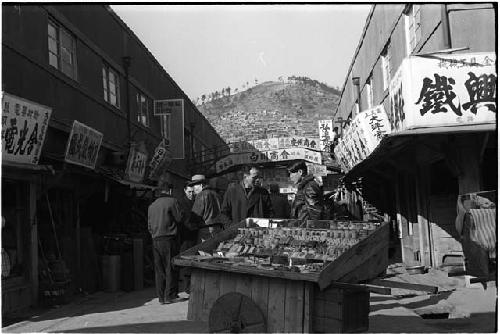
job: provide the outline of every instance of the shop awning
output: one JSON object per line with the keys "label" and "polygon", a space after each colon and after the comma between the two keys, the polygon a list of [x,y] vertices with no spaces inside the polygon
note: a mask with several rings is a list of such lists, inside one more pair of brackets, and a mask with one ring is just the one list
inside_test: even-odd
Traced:
{"label": "shop awning", "polygon": [[392,133],[388,135],[389,137],[400,136],[416,135],[425,134],[449,134],[454,133],[475,132],[496,131],[496,123],[489,123],[487,124],[483,124],[461,125],[451,126],[431,127],[423,128],[409,129],[398,132]]}
{"label": "shop awning", "polygon": [[157,188],[154,186],[148,185],[140,183],[138,183],[122,179],[123,180],[117,180],[118,183],[128,186],[132,189],[141,190],[154,190]]}
{"label": "shop awning", "polygon": [[54,168],[50,165],[37,165],[33,164],[19,163],[8,161],[2,161],[2,169],[6,168],[7,169],[20,169],[28,171],[35,171],[49,173],[54,174],[55,172]]}

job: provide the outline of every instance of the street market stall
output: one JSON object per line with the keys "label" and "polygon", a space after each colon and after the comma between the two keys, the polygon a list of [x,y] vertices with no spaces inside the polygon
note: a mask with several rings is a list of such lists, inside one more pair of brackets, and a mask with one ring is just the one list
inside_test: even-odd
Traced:
{"label": "street market stall", "polygon": [[232,331],[267,332],[336,332],[363,331],[368,329],[369,293],[366,287],[355,284],[375,277],[386,269],[389,235],[388,223],[359,221],[308,221],[304,228],[295,220],[247,219],[225,230],[214,237],[178,255],[174,260],[175,265],[192,267],[191,292],[187,319],[209,321],[210,332]]}

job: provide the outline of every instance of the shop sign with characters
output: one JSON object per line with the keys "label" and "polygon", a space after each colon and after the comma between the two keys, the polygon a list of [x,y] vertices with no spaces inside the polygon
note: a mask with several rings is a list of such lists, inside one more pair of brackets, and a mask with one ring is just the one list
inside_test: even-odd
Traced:
{"label": "shop sign with characters", "polygon": [[218,173],[236,165],[260,163],[276,161],[280,161],[301,159],[318,164],[322,163],[321,153],[303,148],[298,148],[293,148],[272,150],[260,152],[251,152],[236,154],[231,154],[217,161],[216,166],[216,172]]}
{"label": "shop sign with characters", "polygon": [[3,104],[2,123],[2,158],[6,161],[10,161],[19,163],[38,164],[48,125],[52,110],[51,108],[29,101],[7,93],[3,93],[2,106]]}
{"label": "shop sign with characters", "polygon": [[167,146],[165,139],[163,139],[156,148],[153,156],[149,164],[150,169],[148,177],[150,179],[156,178],[164,165],[172,160],[172,155],[170,151]]}
{"label": "shop sign with characters", "polygon": [[72,129],[67,144],[65,158],[66,162],[94,169],[97,160],[98,154],[103,138],[103,134],[96,130],[86,125],[75,120],[73,123]]}
{"label": "shop sign with characters", "polygon": [[282,137],[236,142],[229,144],[231,154],[232,153],[259,152],[273,150],[277,150],[293,148],[303,148],[315,150],[320,150],[320,142],[319,138],[304,137],[298,136],[293,136],[291,137]]}
{"label": "shop sign with characters", "polygon": [[144,152],[135,146],[132,146],[128,157],[127,166],[125,174],[130,181],[138,182],[142,182],[145,172],[147,161],[148,154]]}
{"label": "shop sign with characters", "polygon": [[392,131],[399,131],[418,128],[483,124],[496,122],[497,107],[496,103],[497,91],[496,57],[494,53],[466,53],[468,54],[414,56],[404,59],[390,84],[390,101],[391,105],[390,120]]}
{"label": "shop sign with characters", "polygon": [[319,144],[320,142],[319,150],[324,151],[329,150],[330,146],[333,142],[335,138],[334,132],[333,129],[333,121],[331,120],[319,120],[318,122],[319,140],[320,138]]}
{"label": "shop sign with characters", "polygon": [[391,130],[387,114],[384,109],[383,104],[360,113],[355,117],[347,129],[342,139],[340,139],[334,150],[334,153],[341,166],[341,170],[348,171],[365,159],[376,149],[383,137],[389,134]]}

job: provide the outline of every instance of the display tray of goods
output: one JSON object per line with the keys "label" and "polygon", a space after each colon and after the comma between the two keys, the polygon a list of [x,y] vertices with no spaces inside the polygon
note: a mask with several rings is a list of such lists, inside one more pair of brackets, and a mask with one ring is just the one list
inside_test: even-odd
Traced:
{"label": "display tray of goods", "polygon": [[389,224],[377,221],[348,221],[316,220],[301,222],[296,220],[249,218],[226,229],[212,238],[178,255],[174,260],[175,265],[258,275],[315,282],[322,288],[328,286],[332,281],[339,282],[355,283],[373,278],[385,270],[387,263],[387,257],[389,237]]}

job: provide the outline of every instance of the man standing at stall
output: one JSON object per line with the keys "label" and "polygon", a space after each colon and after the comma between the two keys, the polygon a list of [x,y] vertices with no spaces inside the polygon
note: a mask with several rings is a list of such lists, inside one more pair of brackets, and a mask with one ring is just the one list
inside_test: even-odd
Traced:
{"label": "man standing at stall", "polygon": [[222,224],[217,219],[220,213],[220,204],[215,191],[208,187],[208,181],[204,175],[199,174],[192,176],[192,181],[189,183],[193,188],[196,197],[191,211],[192,221],[202,226],[199,230],[198,235],[198,242],[202,242],[212,237],[222,230]]}
{"label": "man standing at stall", "polygon": [[172,258],[177,255],[179,250],[177,237],[178,227],[182,220],[182,212],[178,201],[171,195],[172,189],[172,185],[166,178],[161,178],[158,184],[160,193],[159,197],[148,207],[148,229],[152,237],[156,288],[158,297],[160,304],[169,304],[181,300],[178,296],[178,273],[173,264]]}
{"label": "man standing at stall", "polygon": [[314,177],[312,174],[307,174],[307,164],[302,160],[301,162],[296,162],[289,166],[288,171],[292,182],[297,185],[297,192],[293,202],[291,215],[292,217],[303,221],[308,220],[317,220],[322,219],[323,213],[323,194],[322,187]]}
{"label": "man standing at stall", "polygon": [[223,214],[229,218],[233,225],[248,217],[263,218],[273,218],[274,214],[270,196],[267,190],[259,186],[260,173],[259,169],[253,166],[245,166],[242,170],[243,174],[243,178],[240,182],[231,184],[226,191],[224,197],[221,210]]}

